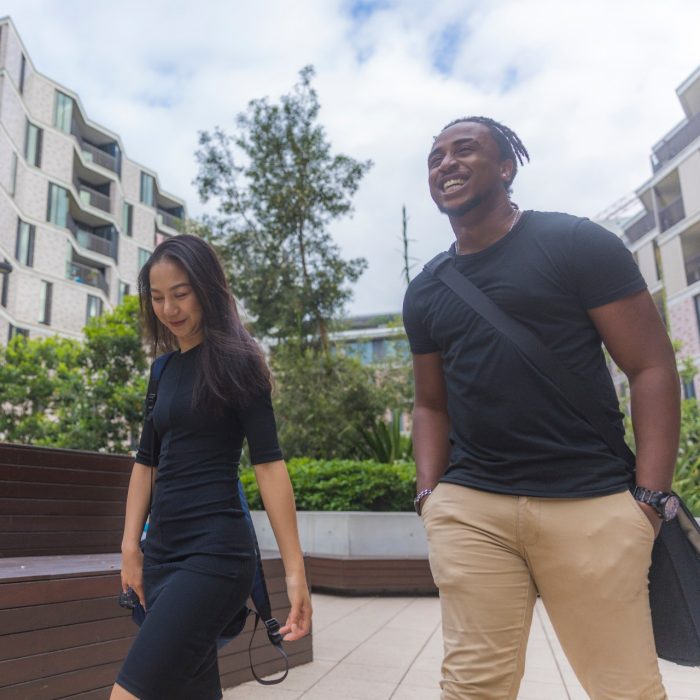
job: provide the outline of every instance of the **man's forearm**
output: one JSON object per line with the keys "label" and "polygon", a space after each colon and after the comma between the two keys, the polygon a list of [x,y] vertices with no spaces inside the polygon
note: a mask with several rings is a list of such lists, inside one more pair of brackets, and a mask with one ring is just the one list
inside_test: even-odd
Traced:
{"label": "man's forearm", "polygon": [[416,464],[417,492],[434,487],[444,472],[448,464],[450,448],[449,439],[449,418],[447,413],[424,407],[415,407],[413,414],[413,447]]}
{"label": "man's forearm", "polygon": [[637,461],[636,483],[651,490],[670,491],[678,448],[680,424],[680,387],[678,375],[675,367],[656,367],[643,370],[630,379],[631,408],[636,447]]}

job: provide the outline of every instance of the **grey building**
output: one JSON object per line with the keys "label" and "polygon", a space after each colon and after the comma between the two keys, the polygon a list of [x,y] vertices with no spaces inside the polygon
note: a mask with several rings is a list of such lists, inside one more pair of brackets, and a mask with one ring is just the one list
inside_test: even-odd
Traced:
{"label": "grey building", "polygon": [[[664,318],[671,337],[682,342],[681,355],[694,359],[696,367],[700,368],[700,66],[675,90],[685,115],[683,121],[672,129],[652,147],[651,162],[652,176],[636,190],[636,196],[641,204],[637,214],[621,223],[623,239],[634,255]],[[694,386],[690,384],[685,387],[686,395],[692,395],[700,385],[697,377]]]}
{"label": "grey building", "polygon": [[79,338],[87,320],[118,304],[125,295],[135,292],[139,269],[161,239],[179,233],[185,216],[184,200],[162,191],[156,172],[127,158],[119,135],[89,120],[77,94],[37,72],[9,16],[0,21],[0,344],[17,334],[40,336],[57,334]]}

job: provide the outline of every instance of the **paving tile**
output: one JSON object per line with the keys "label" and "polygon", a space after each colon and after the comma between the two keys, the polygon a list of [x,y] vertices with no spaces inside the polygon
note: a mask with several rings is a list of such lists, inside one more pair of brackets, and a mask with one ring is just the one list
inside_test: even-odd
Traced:
{"label": "paving tile", "polygon": [[518,696],[518,700],[569,700],[569,696],[565,688],[562,683],[547,683],[535,681],[523,680]]}
{"label": "paving tile", "polygon": [[401,684],[396,690],[393,696],[391,696],[391,700],[440,700],[440,689],[437,687],[430,689],[423,687],[417,687],[405,684]]}
{"label": "paving tile", "polygon": [[297,700],[302,697],[302,692],[298,691],[285,690],[275,686],[271,687],[266,687],[254,682],[244,684],[228,690],[224,691],[223,700]]}
{"label": "paving tile", "polygon": [[374,700],[389,700],[396,687],[396,683],[389,683],[352,678],[344,678],[341,684],[335,679],[328,677],[303,694],[304,700],[314,700],[345,699]]}

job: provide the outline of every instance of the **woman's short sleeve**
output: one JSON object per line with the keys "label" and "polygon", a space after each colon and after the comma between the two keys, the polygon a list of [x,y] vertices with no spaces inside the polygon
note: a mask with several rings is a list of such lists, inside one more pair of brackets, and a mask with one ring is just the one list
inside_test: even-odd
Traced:
{"label": "woman's short sleeve", "polygon": [[[156,437],[152,422],[144,420],[138,449],[135,456],[135,461],[146,466],[153,467],[157,465],[157,459],[152,457],[155,453],[154,449]],[[151,464],[152,460],[156,464]]]}
{"label": "woman's short sleeve", "polygon": [[282,460],[284,456],[279,445],[275,418],[270,393],[266,392],[259,396],[244,408],[238,411],[240,421],[241,421],[248,444],[251,462],[253,465]]}

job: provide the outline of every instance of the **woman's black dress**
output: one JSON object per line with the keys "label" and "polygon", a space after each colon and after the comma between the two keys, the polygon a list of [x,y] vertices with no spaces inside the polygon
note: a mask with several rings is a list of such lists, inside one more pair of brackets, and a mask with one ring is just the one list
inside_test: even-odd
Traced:
{"label": "woman's black dress", "polygon": [[[255,554],[251,533],[238,499],[237,471],[244,437],[248,442],[253,465],[282,459],[270,396],[265,393],[242,410],[228,408],[221,417],[206,411],[192,410],[191,401],[200,345],[186,352],[172,355],[160,379],[152,423],[161,439],[151,516],[144,546],[144,580],[147,614],[116,681],[141,700],[217,700],[222,697],[217,658],[216,641],[223,627],[247,601],[255,569]],[[150,423],[145,423],[135,461],[149,466],[155,437]]]}

